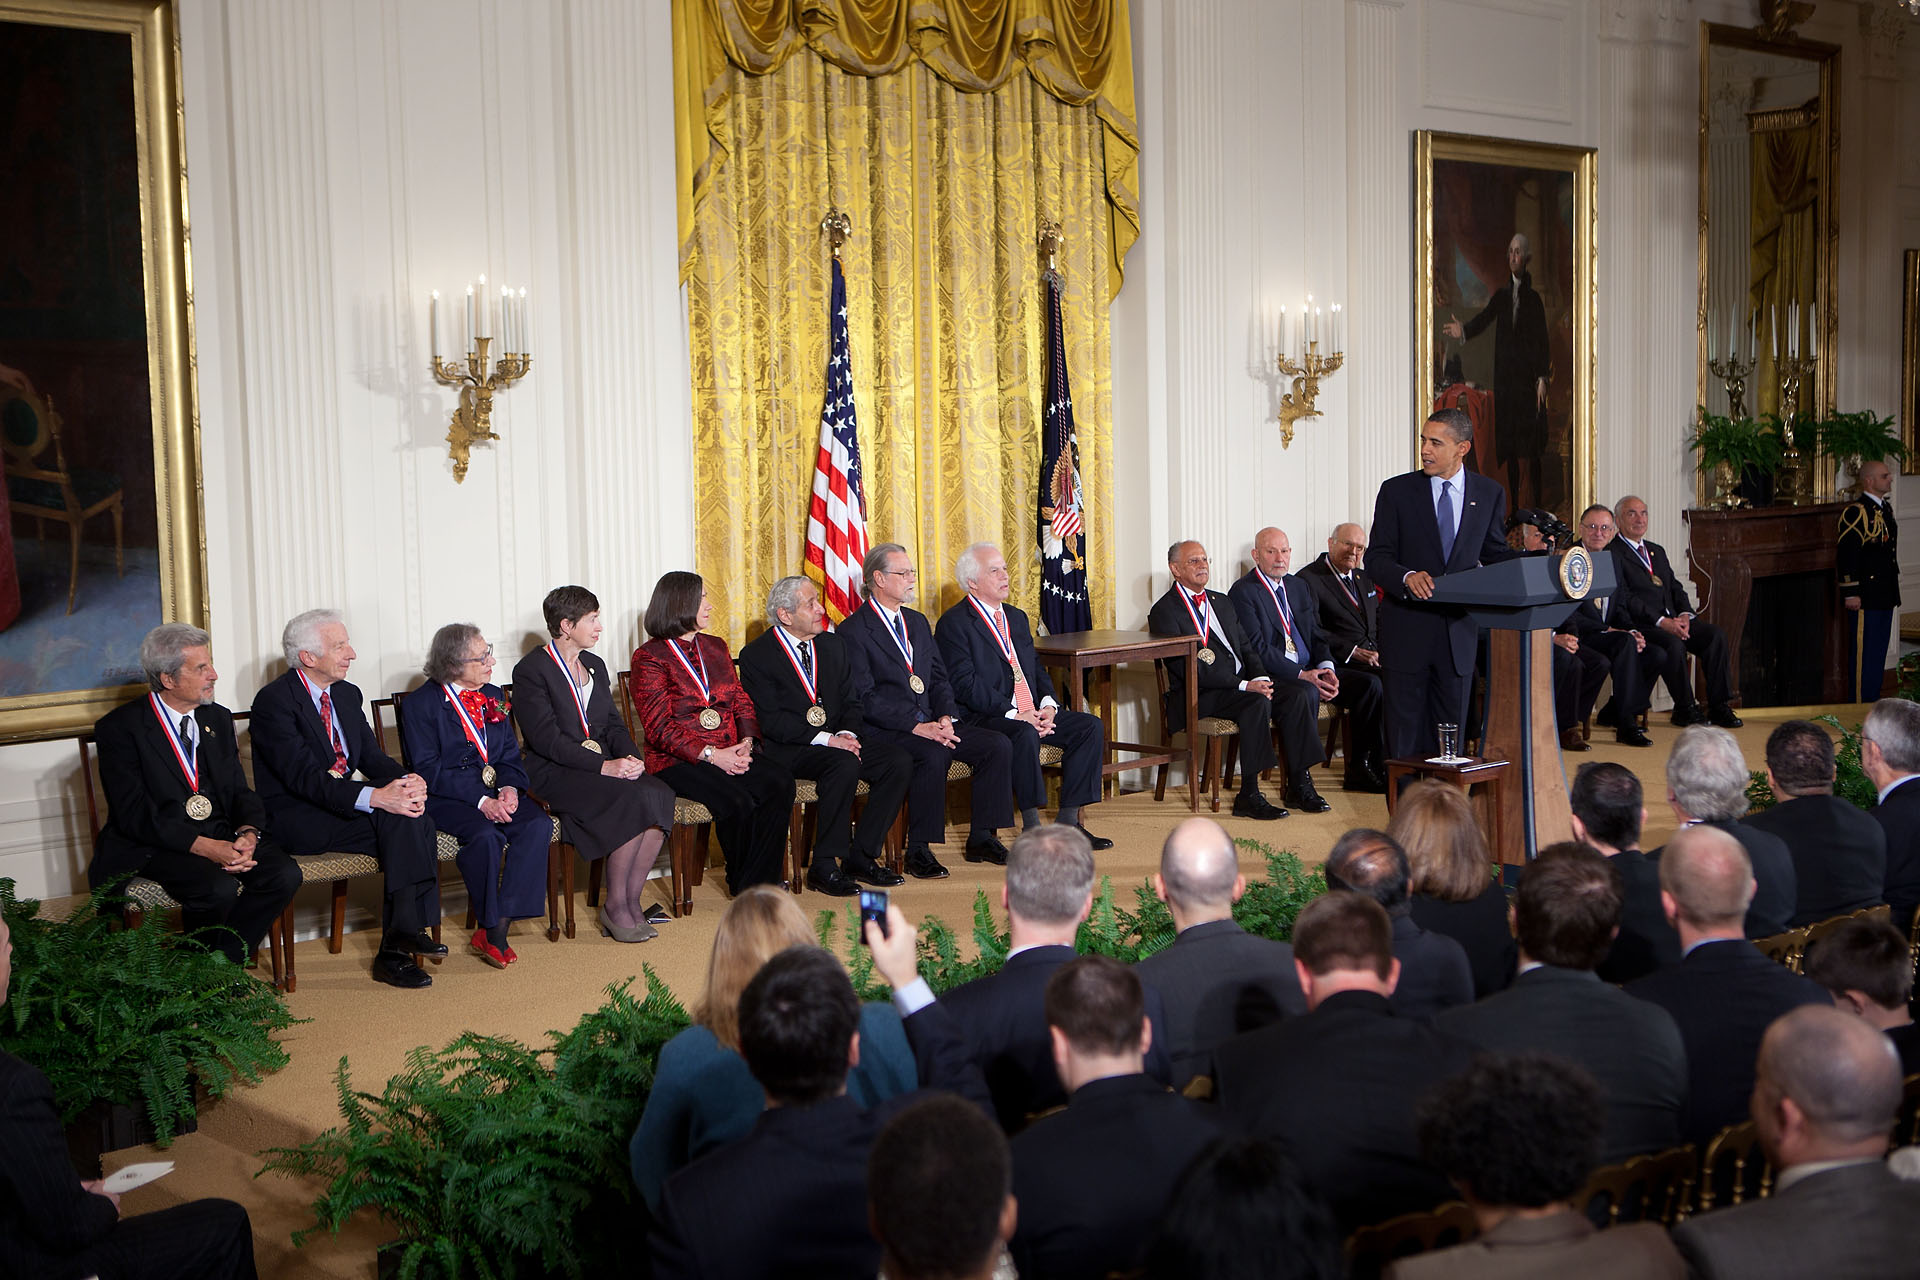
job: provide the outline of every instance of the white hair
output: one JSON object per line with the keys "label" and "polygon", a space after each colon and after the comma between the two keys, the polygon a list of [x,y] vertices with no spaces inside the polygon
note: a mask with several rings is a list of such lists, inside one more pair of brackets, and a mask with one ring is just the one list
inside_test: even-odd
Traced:
{"label": "white hair", "polygon": [[961,552],[955,562],[955,577],[962,589],[971,589],[980,577],[983,570],[983,552],[989,550],[999,550],[997,544],[990,542],[976,542]]}
{"label": "white hair", "polygon": [[289,668],[296,670],[300,668],[299,653],[303,651],[319,656],[322,651],[322,631],[329,625],[345,625],[342,613],[336,609],[320,608],[301,613],[288,622],[283,631],[281,642],[284,655]]}

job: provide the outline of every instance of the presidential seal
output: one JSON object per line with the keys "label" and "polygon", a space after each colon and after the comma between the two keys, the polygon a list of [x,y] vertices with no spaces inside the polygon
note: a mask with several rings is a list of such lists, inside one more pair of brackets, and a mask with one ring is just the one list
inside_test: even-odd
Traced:
{"label": "presidential seal", "polygon": [[1583,600],[1588,594],[1593,582],[1593,566],[1590,554],[1585,547],[1575,545],[1561,557],[1558,568],[1559,581],[1564,594],[1570,599]]}

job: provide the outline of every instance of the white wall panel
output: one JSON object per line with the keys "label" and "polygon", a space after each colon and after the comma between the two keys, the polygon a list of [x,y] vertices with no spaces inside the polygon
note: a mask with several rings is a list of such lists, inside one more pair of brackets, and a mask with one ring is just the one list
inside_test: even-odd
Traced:
{"label": "white wall panel", "polygon": [[1431,107],[1532,121],[1574,124],[1575,60],[1579,28],[1575,6],[1565,0],[1428,0],[1422,22],[1422,78],[1424,102]]}

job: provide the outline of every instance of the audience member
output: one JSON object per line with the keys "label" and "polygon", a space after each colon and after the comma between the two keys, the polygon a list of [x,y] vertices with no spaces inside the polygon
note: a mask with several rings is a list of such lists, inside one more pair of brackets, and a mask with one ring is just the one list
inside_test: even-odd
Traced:
{"label": "audience member", "polygon": [[1410,871],[1410,917],[1416,926],[1458,941],[1468,957],[1476,998],[1505,988],[1513,978],[1517,954],[1509,919],[1509,897],[1494,871],[1491,852],[1468,799],[1461,789],[1435,779],[1420,779],[1402,789],[1386,832],[1403,848]]}
{"label": "audience member", "polygon": [[1327,550],[1298,572],[1301,580],[1306,582],[1316,597],[1317,619],[1329,645],[1343,694],[1356,689],[1355,696],[1377,698],[1381,711],[1377,733],[1370,739],[1348,734],[1344,786],[1347,791],[1385,793],[1384,695],[1382,686],[1377,619],[1380,598],[1362,563],[1367,545],[1365,529],[1355,522],[1337,525],[1327,542]]}
{"label": "audience member", "polygon": [[1146,1280],[1344,1280],[1339,1240],[1326,1205],[1304,1185],[1297,1168],[1274,1141],[1232,1135],[1212,1141],[1182,1175],[1147,1253]]}
{"label": "audience member", "polygon": [[217,673],[211,661],[209,633],[184,623],[166,623],[149,631],[140,644],[140,662],[151,690],[147,697],[122,704],[95,722],[94,731],[109,817],[96,838],[87,878],[92,889],[137,874],[156,882],[181,904],[182,929],[239,965],[258,946],[298,889],[302,878],[296,864],[265,831],[267,811],[241,770],[230,711],[213,701]]}
{"label": "audience member", "polygon": [[[34,1066],[0,1049],[0,1275],[24,1277],[113,1277],[117,1280],[178,1280],[251,1280],[256,1276],[251,1225],[244,1207],[227,1200],[202,1199],[126,1219],[120,1216],[120,1196],[106,1190],[101,1180],[81,1180],[70,1162],[64,1128],[48,1078]],[[0,917],[0,1005],[4,1005],[10,987],[12,947],[8,922]]]}
{"label": "audience member", "polygon": [[1215,1096],[1232,1130],[1282,1141],[1314,1190],[1328,1201],[1342,1233],[1410,1211],[1429,1208],[1449,1198],[1446,1180],[1418,1154],[1413,1119],[1416,1097],[1431,1083],[1467,1066],[1473,1047],[1425,1020],[1399,1015],[1389,999],[1402,972],[1387,914],[1370,896],[1337,889],[1306,905],[1294,930],[1295,963],[1310,1012],[1228,1040],[1215,1051]]}
{"label": "audience member", "polygon": [[1465,1073],[1439,1083],[1424,1099],[1419,1110],[1419,1141],[1427,1158],[1446,1173],[1474,1213],[1480,1229],[1477,1238],[1457,1246],[1400,1260],[1386,1272],[1394,1280],[1537,1280],[1548,1276],[1561,1280],[1685,1277],[1683,1262],[1660,1224],[1639,1222],[1597,1231],[1575,1199],[1602,1158],[1604,1117],[1602,1089],[1585,1070],[1548,1052],[1481,1055]]}
{"label": "audience member", "polygon": [[1112,1272],[1134,1270],[1171,1195],[1178,1175],[1220,1130],[1216,1111],[1173,1092],[1144,1073],[1144,1055],[1152,1034],[1145,1017],[1143,986],[1134,971],[1107,957],[1085,955],[1057,968],[1045,986],[1045,1007],[1055,1067],[1070,1097],[1066,1108],[1036,1121],[1013,1139],[1014,1190],[1021,1210],[1011,1249],[1020,1275],[1065,1280],[1103,1280]]}
{"label": "audience member", "polygon": [[[1673,702],[1672,723],[1678,726],[1710,723],[1730,730],[1743,724],[1731,706],[1729,653],[1725,631],[1694,613],[1684,585],[1661,546],[1645,539],[1650,519],[1646,502],[1637,496],[1627,496],[1614,506],[1620,532],[1611,545],[1621,595],[1631,624],[1644,635],[1648,649],[1666,651],[1658,666]],[[1708,709],[1696,705],[1684,655],[1693,654],[1700,662],[1708,694]]]}
{"label": "audience member", "polygon": [[1789,927],[1815,923],[1882,902],[1886,875],[1886,836],[1881,824],[1853,804],[1833,794],[1837,766],[1832,740],[1824,726],[1803,719],[1781,723],[1769,735],[1766,748],[1766,772],[1769,785],[1780,803],[1749,818],[1749,825],[1782,838],[1793,857],[1797,888],[1796,908]]}
{"label": "audience member", "polygon": [[[764,1105],[764,1093],[739,1053],[739,995],[769,958],[790,947],[817,945],[817,935],[791,895],[773,886],[753,886],[734,898],[722,912],[710,955],[704,994],[692,1008],[693,1024],[669,1040],[660,1050],[645,1108],[629,1144],[632,1177],[651,1210],[658,1212],[661,1190],[669,1176],[709,1152],[748,1134]],[[859,1014],[860,1057],[847,1076],[847,1094],[860,1106],[873,1106],[915,1087],[917,1067],[897,1013],[889,1003],[862,1004]]]}
{"label": "audience member", "polygon": [[[1045,1009],[1045,986],[1055,971],[1073,958],[1077,929],[1091,907],[1095,867],[1086,836],[1076,827],[1049,824],[1023,830],[1013,843],[1000,896],[1008,915],[1011,946],[1003,969],[950,990],[939,998],[958,1027],[965,1047],[987,1082],[999,1120],[1008,1133],[1018,1133],[1034,1115],[1065,1103],[1067,1094],[1055,1067]],[[1147,1057],[1147,1071],[1163,1084],[1171,1082],[1171,1067],[1164,1047],[1164,1017],[1159,994],[1149,988],[1144,999],[1154,1029]],[[924,986],[915,986],[897,997],[903,1012],[911,1013],[934,997]],[[921,1062],[923,1080],[930,1064]]]}
{"label": "audience member", "polygon": [[1346,832],[1335,844],[1322,870],[1329,887],[1336,890],[1351,890],[1369,896],[1386,911],[1391,921],[1393,953],[1403,968],[1391,998],[1395,1010],[1406,1017],[1428,1017],[1442,1009],[1471,1003],[1474,997],[1473,973],[1464,948],[1454,938],[1422,928],[1411,916],[1410,870],[1406,854],[1392,837],[1377,830],[1360,828]]}
{"label": "audience member", "polygon": [[[867,1177],[870,1148],[889,1119],[925,1093],[900,1094],[875,1107],[864,1108],[847,1094],[847,1073],[860,1059],[859,1002],[839,961],[814,944],[786,948],[768,960],[741,991],[738,1020],[740,1053],[765,1095],[765,1108],[746,1137],[718,1149],[668,1178],[649,1249],[657,1278],[759,1276],[840,1278],[876,1275],[882,1248],[870,1232]],[[941,1007],[930,1003],[904,1019],[908,1037],[929,1067],[922,1081],[930,1089],[949,1089],[986,1108],[986,1090]],[[916,932],[896,906],[890,906],[884,924],[868,921],[863,931],[877,970],[897,992],[916,978]]]}
{"label": "audience member", "polygon": [[1898,1180],[1883,1160],[1902,1093],[1898,1061],[1887,1039],[1864,1022],[1831,1008],[1800,1008],[1771,1024],[1761,1045],[1751,1110],[1762,1148],[1777,1171],[1771,1196],[1693,1217],[1675,1229],[1673,1240],[1701,1280],[1802,1280],[1806,1277],[1889,1277],[1914,1275],[1913,1223],[1920,1220],[1920,1184]]}
{"label": "audience member", "polygon": [[1687,1102],[1682,1117],[1682,1139],[1701,1147],[1719,1130],[1744,1118],[1753,1080],[1753,1066],[1762,1035],[1773,1019],[1800,1005],[1832,1003],[1824,990],[1767,957],[1745,939],[1741,926],[1753,894],[1753,878],[1747,857],[1733,837],[1710,826],[1696,826],[1677,833],[1659,861],[1663,906],[1680,939],[1683,961],[1630,983],[1626,992],[1665,1008],[1679,1028],[1688,1066]]}
{"label": "audience member", "polygon": [[1882,895],[1892,908],[1892,925],[1904,935],[1911,932],[1916,911],[1920,909],[1920,704],[1903,698],[1887,698],[1874,703],[1861,730],[1861,765],[1878,791],[1876,808],[1870,812],[1886,836],[1886,866]]}
{"label": "audience member", "polygon": [[[1693,726],[1678,734],[1666,765],[1669,805],[1681,829],[1702,824],[1722,830],[1739,842],[1749,859],[1757,889],[1742,926],[1747,938],[1767,937],[1787,930],[1796,906],[1797,886],[1792,855],[1779,837],[1751,826],[1742,816],[1748,811],[1750,775],[1736,739],[1729,731],[1717,727]],[[1647,856],[1657,864],[1663,850],[1657,849]]]}
{"label": "audience member", "polygon": [[1894,1044],[1902,1065],[1902,1077],[1920,1074],[1920,1024],[1915,1024],[1910,1008],[1913,984],[1913,959],[1906,938],[1885,921],[1852,918],[1840,924],[1809,948],[1803,962],[1803,974],[1829,992],[1837,1007],[1857,1015],[1884,1032]]}
{"label": "audience member", "polygon": [[1212,1048],[1229,1037],[1306,1011],[1289,944],[1249,934],[1233,920],[1232,909],[1246,889],[1231,836],[1213,819],[1193,816],[1177,825],[1164,842],[1159,870],[1153,881],[1156,894],[1168,905],[1178,934],[1168,947],[1139,961],[1135,967],[1143,981],[1159,993],[1165,1012],[1166,1049],[1176,1086],[1208,1071]]}
{"label": "audience member", "polygon": [[1490,1050],[1549,1052],[1582,1066],[1598,1083],[1606,1111],[1600,1160],[1609,1163],[1678,1145],[1681,1114],[1687,1091],[1687,1063],[1680,1032],[1666,1011],[1601,980],[1593,971],[1613,942],[1621,912],[1622,880],[1617,864],[1586,846],[1570,842],[1547,846],[1526,868],[1515,900],[1515,925],[1519,943],[1520,972],[1511,988],[1470,1006],[1446,1011],[1436,1020],[1439,1027]]}
{"label": "audience member", "polygon": [[1622,984],[1680,960],[1678,937],[1666,920],[1661,904],[1658,865],[1638,849],[1646,815],[1640,781],[1631,771],[1618,763],[1598,762],[1584,765],[1577,771],[1569,795],[1574,837],[1607,857],[1621,876],[1622,900],[1618,932],[1596,972],[1606,983]]}
{"label": "audience member", "polygon": [[891,1280],[994,1280],[1017,1221],[1017,1206],[1011,1191],[1011,1158],[1006,1136],[978,1108],[954,1096],[934,1094],[903,1107],[881,1130],[869,1153],[866,1181],[871,1229],[881,1246],[881,1274]]}

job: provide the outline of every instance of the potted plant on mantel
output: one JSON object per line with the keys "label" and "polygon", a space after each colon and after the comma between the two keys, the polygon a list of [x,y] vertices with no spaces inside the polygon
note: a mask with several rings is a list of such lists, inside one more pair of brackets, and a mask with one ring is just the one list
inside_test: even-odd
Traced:
{"label": "potted plant on mantel", "polygon": [[1844,498],[1857,488],[1859,467],[1869,460],[1905,461],[1909,451],[1894,428],[1892,417],[1879,418],[1871,409],[1852,413],[1837,414],[1816,424],[1816,437],[1818,450],[1835,461],[1836,495]]}
{"label": "potted plant on mantel", "polygon": [[1737,495],[1736,488],[1750,472],[1769,474],[1780,465],[1784,453],[1781,437],[1761,422],[1751,418],[1733,419],[1724,415],[1711,414],[1701,405],[1697,411],[1697,428],[1686,442],[1686,447],[1699,451],[1698,471],[1710,479],[1709,505],[1722,510],[1748,505],[1747,499]]}
{"label": "potted plant on mantel", "polygon": [[295,1024],[280,992],[219,955],[178,937],[160,913],[147,913],[135,929],[119,926],[116,896],[104,889],[65,920],[40,919],[37,901],[15,899],[13,880],[0,878],[0,904],[11,933],[14,951],[11,992],[0,1012],[0,1047],[32,1064],[49,1077],[76,1167],[97,1177],[102,1152],[153,1142],[165,1147],[177,1133],[195,1131],[199,1090],[214,1098],[287,1064],[288,1055],[272,1034]]}

